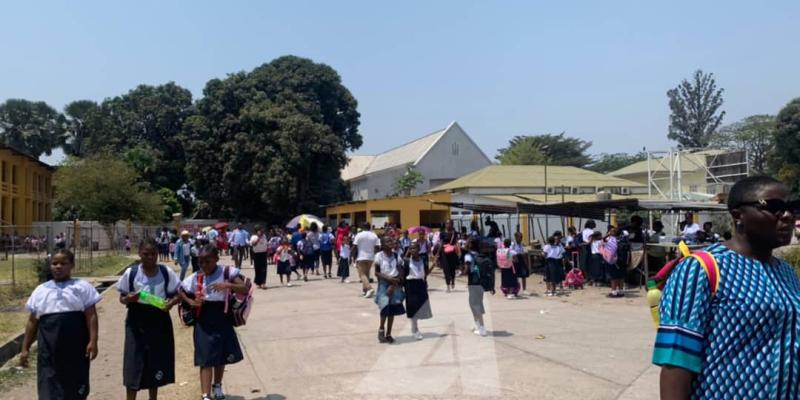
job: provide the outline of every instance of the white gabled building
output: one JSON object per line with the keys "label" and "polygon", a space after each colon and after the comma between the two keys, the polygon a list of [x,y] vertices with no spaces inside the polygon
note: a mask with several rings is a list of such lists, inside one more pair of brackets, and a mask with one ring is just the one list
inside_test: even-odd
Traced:
{"label": "white gabled building", "polygon": [[420,194],[492,164],[491,160],[485,154],[454,120],[448,127],[403,145],[374,156],[352,155],[348,164],[341,172],[342,179],[349,184],[353,201],[384,198],[395,195],[395,183],[405,172],[409,164],[425,178],[411,194]]}

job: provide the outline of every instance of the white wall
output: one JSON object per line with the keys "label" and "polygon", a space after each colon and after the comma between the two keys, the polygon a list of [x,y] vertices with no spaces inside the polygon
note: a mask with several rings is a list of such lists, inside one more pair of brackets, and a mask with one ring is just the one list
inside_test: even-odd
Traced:
{"label": "white wall", "polygon": [[[425,178],[424,182],[417,187],[417,192],[422,193],[432,188],[430,184],[430,180],[456,179],[492,164],[458,124],[453,123],[443,136],[420,161],[416,168]],[[454,144],[457,148],[457,154],[453,154]]]}

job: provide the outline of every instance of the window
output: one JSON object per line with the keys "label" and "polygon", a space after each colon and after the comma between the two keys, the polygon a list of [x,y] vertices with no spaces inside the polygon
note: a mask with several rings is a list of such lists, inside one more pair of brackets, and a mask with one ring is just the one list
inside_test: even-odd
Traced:
{"label": "window", "polygon": [[2,161],[2,173],[1,171],[2,178],[2,182],[7,182],[7,175],[6,171],[7,167],[7,163],[4,161]]}
{"label": "window", "polygon": [[457,156],[459,153],[459,148],[458,143],[454,143],[451,145],[451,149],[452,155],[453,155]]}
{"label": "window", "polygon": [[12,171],[11,169],[12,177],[12,184],[15,185],[17,184],[17,167],[16,165],[12,165]]}

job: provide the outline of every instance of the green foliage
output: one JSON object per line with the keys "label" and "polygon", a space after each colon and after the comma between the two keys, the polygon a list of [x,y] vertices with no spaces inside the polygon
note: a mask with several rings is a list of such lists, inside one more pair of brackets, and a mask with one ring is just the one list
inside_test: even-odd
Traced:
{"label": "green foliage", "polygon": [[608,154],[604,153],[596,156],[592,164],[588,166],[588,169],[596,172],[603,173],[603,174],[615,171],[641,161],[647,160],[647,153],[641,152],[636,154],[618,153]]}
{"label": "green foliage", "polygon": [[40,283],[44,282],[48,280],[50,276],[50,268],[51,266],[49,257],[44,257],[39,259],[33,260],[33,269],[37,276],[37,281]]}
{"label": "green foliage", "polygon": [[175,191],[168,188],[161,188],[156,192],[160,198],[164,213],[162,220],[164,221],[168,221],[172,220],[172,215],[178,213],[182,213],[182,207],[179,201]]}
{"label": "green foliage", "polygon": [[67,139],[63,146],[66,154],[79,157],[85,156],[87,141],[91,140],[93,132],[101,130],[99,127],[101,115],[100,108],[97,103],[89,100],[79,100],[68,104],[64,110],[67,122]]}
{"label": "green foliage", "polygon": [[66,138],[65,133],[66,121],[65,117],[44,102],[36,102],[20,99],[10,99],[0,105],[0,140],[12,147],[37,158],[43,154],[51,155],[52,150],[62,145]]}
{"label": "green foliage", "polygon": [[160,197],[146,190],[147,184],[142,182],[140,176],[126,162],[116,158],[99,156],[82,159],[70,159],[56,171],[54,183],[56,187],[55,205],[56,213],[62,219],[96,220],[104,225],[109,225],[121,220],[129,220],[147,222],[159,222],[164,214]]}
{"label": "green foliage", "polygon": [[677,141],[680,145],[690,148],[704,148],[709,144],[713,134],[721,124],[726,111],[718,111],[723,103],[722,94],[724,89],[717,89],[716,82],[712,73],[705,74],[701,69],[694,72],[692,83],[684,79],[677,87],[668,91],[669,107],[671,111],[668,138]]}
{"label": "green foliage", "polygon": [[424,182],[424,177],[422,174],[415,170],[413,164],[410,163],[406,165],[406,170],[403,175],[397,178],[394,184],[395,195],[410,195],[417,185]]}
{"label": "green foliage", "polygon": [[780,179],[789,184],[796,193],[800,193],[800,150],[800,108],[800,98],[796,98],[790,102],[778,113],[775,138],[777,145],[775,149],[775,164]]}
{"label": "green foliage", "polygon": [[788,263],[794,267],[796,273],[800,274],[800,247],[792,247],[784,251],[780,256],[785,259]]}
{"label": "green foliage", "polygon": [[502,165],[538,165],[547,163],[551,165],[584,167],[592,162],[591,157],[585,154],[592,142],[566,136],[563,132],[559,134],[550,134],[527,136],[516,136],[510,140],[508,147],[497,150],[499,154],[495,157]]}
{"label": "green foliage", "polygon": [[196,113],[185,120],[183,133],[186,156],[186,171],[192,190],[209,205],[205,211],[220,216],[260,218],[274,220],[341,199],[343,192],[339,172],[347,163],[346,152],[361,147],[362,139],[358,132],[359,118],[356,102],[336,71],[329,66],[294,56],[284,56],[251,71],[232,74],[224,79],[213,79],[206,84],[203,98],[196,103]]}
{"label": "green foliage", "polygon": [[747,151],[751,170],[755,174],[765,174],[770,172],[768,162],[775,148],[776,118],[771,115],[753,115],[735,123],[723,127],[711,137],[711,145],[715,147],[733,148]]}

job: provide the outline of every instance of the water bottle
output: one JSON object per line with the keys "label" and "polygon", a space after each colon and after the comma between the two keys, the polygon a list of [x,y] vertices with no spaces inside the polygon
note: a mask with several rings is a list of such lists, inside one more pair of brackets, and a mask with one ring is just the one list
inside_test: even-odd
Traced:
{"label": "water bottle", "polygon": [[658,287],[654,280],[649,280],[646,285],[647,289],[647,301],[650,307],[650,311],[654,326],[657,328],[659,325],[659,305],[662,294],[662,291]]}

